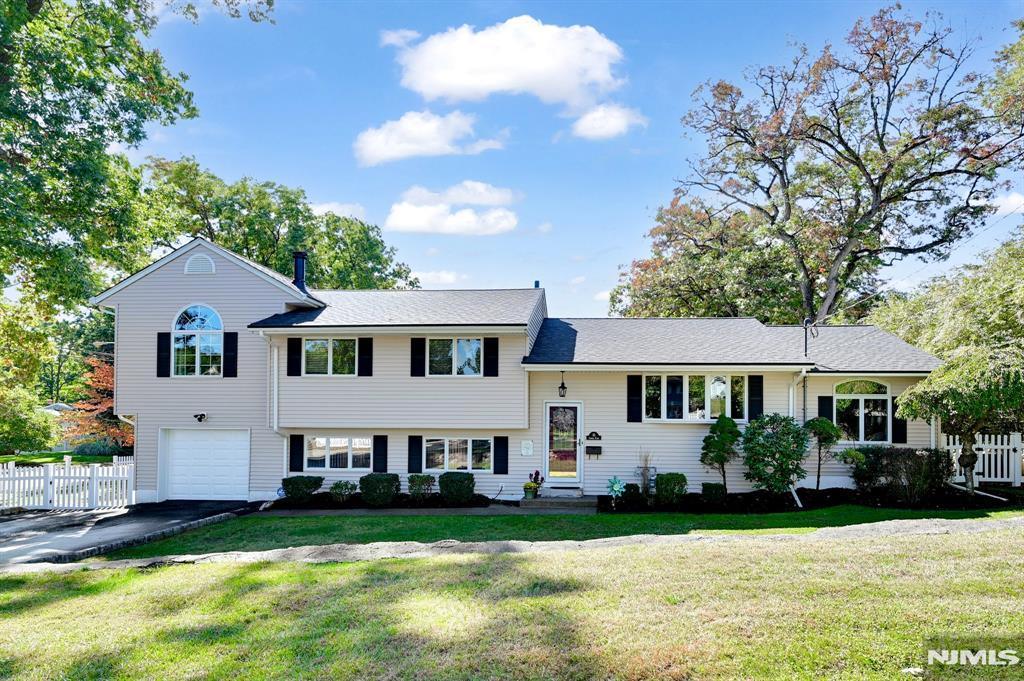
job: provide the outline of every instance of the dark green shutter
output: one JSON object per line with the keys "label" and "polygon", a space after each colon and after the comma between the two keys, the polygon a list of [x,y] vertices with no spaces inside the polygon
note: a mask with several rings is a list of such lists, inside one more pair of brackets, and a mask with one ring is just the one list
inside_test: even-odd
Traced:
{"label": "dark green shutter", "polygon": [[509,438],[506,436],[494,436],[494,466],[493,470],[494,474],[499,474],[504,475],[508,474],[508,454]]}
{"label": "dark green shutter", "polygon": [[289,337],[287,340],[287,376],[300,376],[302,372],[302,339],[298,337]]}
{"label": "dark green shutter", "polygon": [[411,339],[410,375],[414,377],[426,376],[426,339],[415,337]]}
{"label": "dark green shutter", "polygon": [[305,442],[303,434],[293,434],[289,436],[289,472],[303,472]]}
{"label": "dark green shutter", "polygon": [[423,447],[423,437],[419,435],[410,435],[408,438],[408,473],[413,474],[417,474],[422,472]]}
{"label": "dark green shutter", "polygon": [[828,421],[833,422],[833,396],[818,396],[817,400],[818,408],[818,417],[827,419]]}
{"label": "dark green shutter", "polygon": [[223,359],[223,376],[227,378],[237,377],[238,341],[238,332],[224,332]]}
{"label": "dark green shutter", "polygon": [[891,442],[895,444],[906,444],[908,440],[907,428],[908,424],[907,420],[896,416],[898,401],[896,397],[892,398],[892,433]]}
{"label": "dark green shutter", "polygon": [[373,338],[358,338],[358,363],[357,376],[373,376]]}
{"label": "dark green shutter", "polygon": [[627,375],[627,422],[642,422],[642,375]]}
{"label": "dark green shutter", "polygon": [[761,375],[748,375],[748,416],[749,420],[753,420],[763,415],[764,411],[764,377]]}
{"label": "dark green shutter", "polygon": [[499,339],[496,337],[483,338],[483,375],[486,377],[499,377]]}
{"label": "dark green shutter", "polygon": [[156,372],[157,377],[170,377],[171,350],[171,334],[168,332],[159,332],[157,341]]}
{"label": "dark green shutter", "polygon": [[373,472],[381,473],[387,472],[388,438],[386,435],[373,435],[372,448]]}

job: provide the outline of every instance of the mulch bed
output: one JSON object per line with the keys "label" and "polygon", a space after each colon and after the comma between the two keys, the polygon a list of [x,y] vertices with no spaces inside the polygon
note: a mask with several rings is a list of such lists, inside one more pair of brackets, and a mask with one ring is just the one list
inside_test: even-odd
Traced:
{"label": "mulch bed", "polygon": [[[309,500],[299,501],[288,498],[279,499],[273,502],[272,509],[279,510],[365,509],[372,508],[363,501],[361,494],[357,493],[342,503],[337,502],[332,495],[326,492],[320,492],[312,496]],[[439,493],[434,493],[422,499],[414,499],[408,494],[401,492],[387,508],[455,508],[486,507],[493,503],[490,498],[476,493],[468,504],[454,505],[445,501]]]}
{"label": "mulch bed", "polygon": [[[934,510],[962,510],[1016,508],[1024,506],[1024,496],[1014,495],[1006,502],[980,495],[972,496],[953,488],[949,488],[916,504],[909,504],[897,499],[865,495],[853,489],[839,488],[829,488],[821,490],[797,489],[804,511],[848,504],[876,507]],[[765,513],[795,511],[799,510],[791,494],[775,494],[763,491],[750,492],[730,494],[721,502],[708,501],[699,493],[687,494],[683,502],[670,508],[652,508],[642,496],[631,498],[623,497],[613,509],[611,496],[599,496],[598,507],[600,512],[654,512],[663,511],[697,513]],[[983,487],[982,491],[1007,496],[1007,488],[995,488]]]}

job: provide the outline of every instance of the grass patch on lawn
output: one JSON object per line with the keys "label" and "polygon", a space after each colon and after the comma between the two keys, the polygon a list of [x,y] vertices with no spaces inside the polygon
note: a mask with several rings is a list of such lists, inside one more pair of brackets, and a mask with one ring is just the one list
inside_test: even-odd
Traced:
{"label": "grass patch on lawn", "polygon": [[0,575],[0,673],[15,678],[179,678],[274,679],[278,678],[397,679],[702,678],[899,679],[903,668],[924,665],[922,644],[927,638],[951,633],[975,636],[1017,636],[1024,628],[1024,532],[993,531],[967,535],[928,535],[835,541],[782,542],[765,538],[667,547],[647,546],[541,554],[467,555],[343,564],[225,564],[179,565],[143,570],[97,570],[55,575]]}
{"label": "grass patch on lawn", "polygon": [[893,509],[847,505],[807,511],[766,514],[697,514],[675,513],[574,515],[474,516],[270,516],[255,514],[204,527],[167,539],[117,551],[106,556],[111,559],[233,551],[250,551],[310,545],[404,541],[432,542],[447,539],[466,541],[510,540],[540,541],[547,540],[580,540],[639,534],[683,534],[691,532],[801,533],[828,526],[841,526],[894,519],[1007,517],[1020,511],[945,511]]}
{"label": "grass patch on lawn", "polygon": [[[4,455],[0,456],[0,464],[4,464],[14,460],[16,465],[38,465],[50,463],[62,464],[64,460],[64,456],[70,454],[69,452],[41,452],[37,453],[12,455]],[[77,455],[71,454],[73,463],[79,464],[100,463],[111,463],[113,459],[111,455]]]}

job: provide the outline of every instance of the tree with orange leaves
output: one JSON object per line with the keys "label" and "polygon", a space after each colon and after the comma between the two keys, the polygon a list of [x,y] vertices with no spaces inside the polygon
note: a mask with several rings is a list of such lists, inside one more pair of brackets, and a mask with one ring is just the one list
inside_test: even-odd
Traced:
{"label": "tree with orange leaves", "polygon": [[114,377],[113,365],[94,356],[86,360],[90,367],[86,379],[86,398],[76,403],[75,421],[70,430],[70,435],[81,436],[89,436],[110,441],[123,446],[134,445],[134,433],[113,413]]}

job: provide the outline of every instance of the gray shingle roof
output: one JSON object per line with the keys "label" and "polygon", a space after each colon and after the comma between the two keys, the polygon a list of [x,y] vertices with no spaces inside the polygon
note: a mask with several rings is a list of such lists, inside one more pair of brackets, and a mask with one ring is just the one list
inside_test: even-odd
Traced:
{"label": "gray shingle roof", "polygon": [[799,327],[768,327],[753,319],[735,318],[709,319],[566,319],[548,318],[544,323],[526,364],[637,364],[722,365],[741,364],[764,365],[814,365],[813,371],[904,372],[930,371],[938,366],[938,360],[887,332],[867,326],[823,327],[809,342],[809,359],[803,356],[803,329]]}
{"label": "gray shingle roof", "polygon": [[326,304],[326,308],[299,310],[277,314],[249,325],[254,328],[272,328],[357,326],[526,326],[535,307],[543,296],[543,288],[482,290],[367,290],[358,291],[316,290],[309,293]]}

